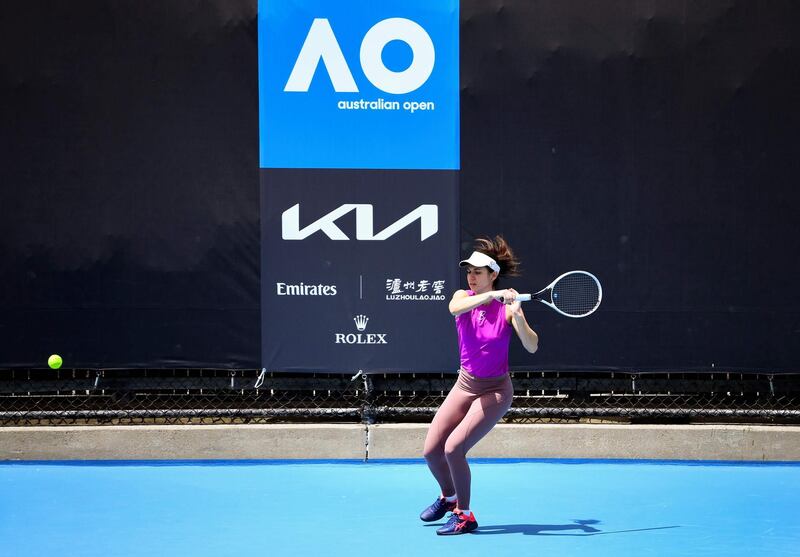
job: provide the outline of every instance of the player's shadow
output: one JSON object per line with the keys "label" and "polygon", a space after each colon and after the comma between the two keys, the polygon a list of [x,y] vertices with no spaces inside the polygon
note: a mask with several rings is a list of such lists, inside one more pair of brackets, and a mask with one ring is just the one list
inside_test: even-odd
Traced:
{"label": "player's shadow", "polygon": [[549,536],[589,536],[615,534],[675,528],[679,526],[668,526],[622,530],[603,531],[595,527],[601,521],[593,519],[586,520],[575,520],[569,524],[548,525],[536,524],[480,525],[477,531],[473,532],[473,535],[515,534]]}

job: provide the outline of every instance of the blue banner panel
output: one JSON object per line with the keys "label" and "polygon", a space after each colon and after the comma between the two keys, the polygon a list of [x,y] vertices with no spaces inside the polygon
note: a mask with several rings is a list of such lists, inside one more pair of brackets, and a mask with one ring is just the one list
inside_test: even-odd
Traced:
{"label": "blue banner panel", "polygon": [[398,171],[262,169],[262,364],[270,370],[297,371],[438,371],[458,369],[458,358],[455,329],[447,304],[458,283],[457,173],[453,171]]}
{"label": "blue banner panel", "polygon": [[459,0],[386,0],[379,2],[360,0],[311,0],[274,2],[259,0],[260,167],[264,168],[459,169]]}

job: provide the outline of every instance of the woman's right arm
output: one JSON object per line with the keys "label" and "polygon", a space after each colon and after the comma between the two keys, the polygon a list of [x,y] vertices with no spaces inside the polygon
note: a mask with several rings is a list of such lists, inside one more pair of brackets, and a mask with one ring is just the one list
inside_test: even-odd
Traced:
{"label": "woman's right arm", "polygon": [[491,291],[481,294],[476,294],[471,296],[464,290],[458,290],[453,295],[448,307],[451,315],[456,316],[460,315],[488,302],[492,299],[506,296],[507,290]]}

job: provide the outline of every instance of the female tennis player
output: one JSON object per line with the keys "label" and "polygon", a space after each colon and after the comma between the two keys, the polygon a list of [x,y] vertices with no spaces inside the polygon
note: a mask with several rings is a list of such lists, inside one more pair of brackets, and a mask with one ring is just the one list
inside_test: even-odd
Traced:
{"label": "female tennis player", "polygon": [[508,351],[512,328],[530,354],[538,349],[538,336],[527,323],[514,289],[496,290],[498,277],[517,276],[519,263],[509,246],[500,235],[493,239],[479,238],[470,257],[460,262],[460,266],[465,267],[469,289],[455,291],[448,308],[455,318],[460,350],[460,367],[458,379],[432,421],[425,441],[424,456],[442,494],[420,514],[421,521],[430,522],[440,520],[448,512],[453,512],[447,523],[436,531],[440,535],[454,535],[472,532],[479,526],[470,508],[471,473],[466,458],[467,452],[494,427],[512,405],[513,388],[508,372]]}

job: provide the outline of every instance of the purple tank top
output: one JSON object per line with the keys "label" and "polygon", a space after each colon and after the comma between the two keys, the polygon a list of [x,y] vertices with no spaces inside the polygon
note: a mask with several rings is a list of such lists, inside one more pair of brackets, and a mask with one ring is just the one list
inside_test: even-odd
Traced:
{"label": "purple tank top", "polygon": [[[456,317],[456,324],[459,340],[461,368],[474,376],[483,378],[500,376],[508,372],[508,353],[512,327],[506,320],[505,305],[493,299],[490,304],[480,306]],[[474,295],[474,291],[468,290],[468,295]]]}

